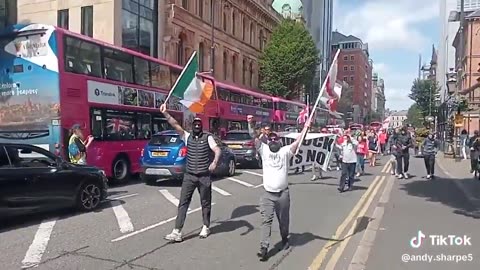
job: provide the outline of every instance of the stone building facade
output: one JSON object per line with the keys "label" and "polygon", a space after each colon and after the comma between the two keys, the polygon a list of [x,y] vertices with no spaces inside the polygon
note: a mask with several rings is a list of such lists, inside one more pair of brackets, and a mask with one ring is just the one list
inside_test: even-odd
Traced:
{"label": "stone building facade", "polygon": [[[167,12],[167,20],[164,38],[165,58],[169,61],[181,65],[185,64],[191,54],[195,50],[199,53],[201,71],[210,71],[213,59],[214,74],[217,79],[234,83],[249,88],[257,89],[259,80],[259,70],[258,59],[270,36],[274,27],[280,22],[282,16],[271,7],[271,0],[171,0]],[[211,1],[214,1],[214,12],[213,16],[215,28],[213,33],[214,47],[214,57],[212,58],[212,52]]]}

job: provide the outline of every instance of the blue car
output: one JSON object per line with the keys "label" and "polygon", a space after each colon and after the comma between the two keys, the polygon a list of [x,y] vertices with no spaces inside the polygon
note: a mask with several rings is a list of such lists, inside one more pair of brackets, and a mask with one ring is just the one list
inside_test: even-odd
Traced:
{"label": "blue car", "polygon": [[[142,151],[140,161],[142,168],[140,175],[143,181],[148,184],[152,184],[156,183],[158,179],[175,179],[181,181],[185,170],[187,151],[185,144],[176,131],[169,130],[160,132],[154,135]],[[236,167],[236,162],[234,153],[218,138],[214,136],[215,140],[221,149],[222,155],[215,171],[213,174],[217,176],[231,176],[235,175]]]}

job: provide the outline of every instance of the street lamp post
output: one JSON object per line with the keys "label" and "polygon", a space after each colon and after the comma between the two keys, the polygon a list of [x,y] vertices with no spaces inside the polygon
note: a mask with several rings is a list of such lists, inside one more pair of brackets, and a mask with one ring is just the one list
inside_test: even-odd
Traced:
{"label": "street lamp post", "polygon": [[211,0],[213,1],[210,1],[211,5],[210,6],[211,28],[211,57],[210,70],[212,78],[214,75],[214,71],[215,65],[214,60],[215,62],[215,40],[214,42],[215,34],[215,8],[214,10],[215,5],[215,1]]}

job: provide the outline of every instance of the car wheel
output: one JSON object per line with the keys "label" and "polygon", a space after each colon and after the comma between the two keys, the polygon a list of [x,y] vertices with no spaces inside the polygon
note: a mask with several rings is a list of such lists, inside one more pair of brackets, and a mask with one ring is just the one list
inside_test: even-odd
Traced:
{"label": "car wheel", "polygon": [[129,163],[125,158],[119,157],[114,161],[112,166],[113,176],[113,180],[118,183],[122,183],[127,181],[130,175]]}
{"label": "car wheel", "polygon": [[262,169],[262,165],[263,167],[262,163],[262,159],[259,157],[258,157],[256,162],[256,166],[258,169]]}
{"label": "car wheel", "polygon": [[235,161],[234,159],[230,159],[230,160],[228,164],[228,176],[234,176],[236,172],[236,166]]}
{"label": "car wheel", "polygon": [[100,184],[93,182],[89,182],[82,184],[82,185],[77,196],[77,208],[82,211],[91,211],[97,209],[100,204],[102,197],[102,193]]}

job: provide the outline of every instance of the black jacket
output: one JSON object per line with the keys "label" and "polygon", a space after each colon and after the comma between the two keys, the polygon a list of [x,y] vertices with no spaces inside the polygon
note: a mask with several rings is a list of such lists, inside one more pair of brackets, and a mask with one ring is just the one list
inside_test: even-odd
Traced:
{"label": "black jacket", "polygon": [[[412,137],[408,132],[404,134],[399,133],[399,134],[394,135],[394,138],[392,138],[392,146],[396,146],[396,148],[393,148],[393,152],[397,154],[404,154],[409,152],[409,148],[413,146],[413,142]],[[405,149],[402,148],[406,147],[405,148]]]}

